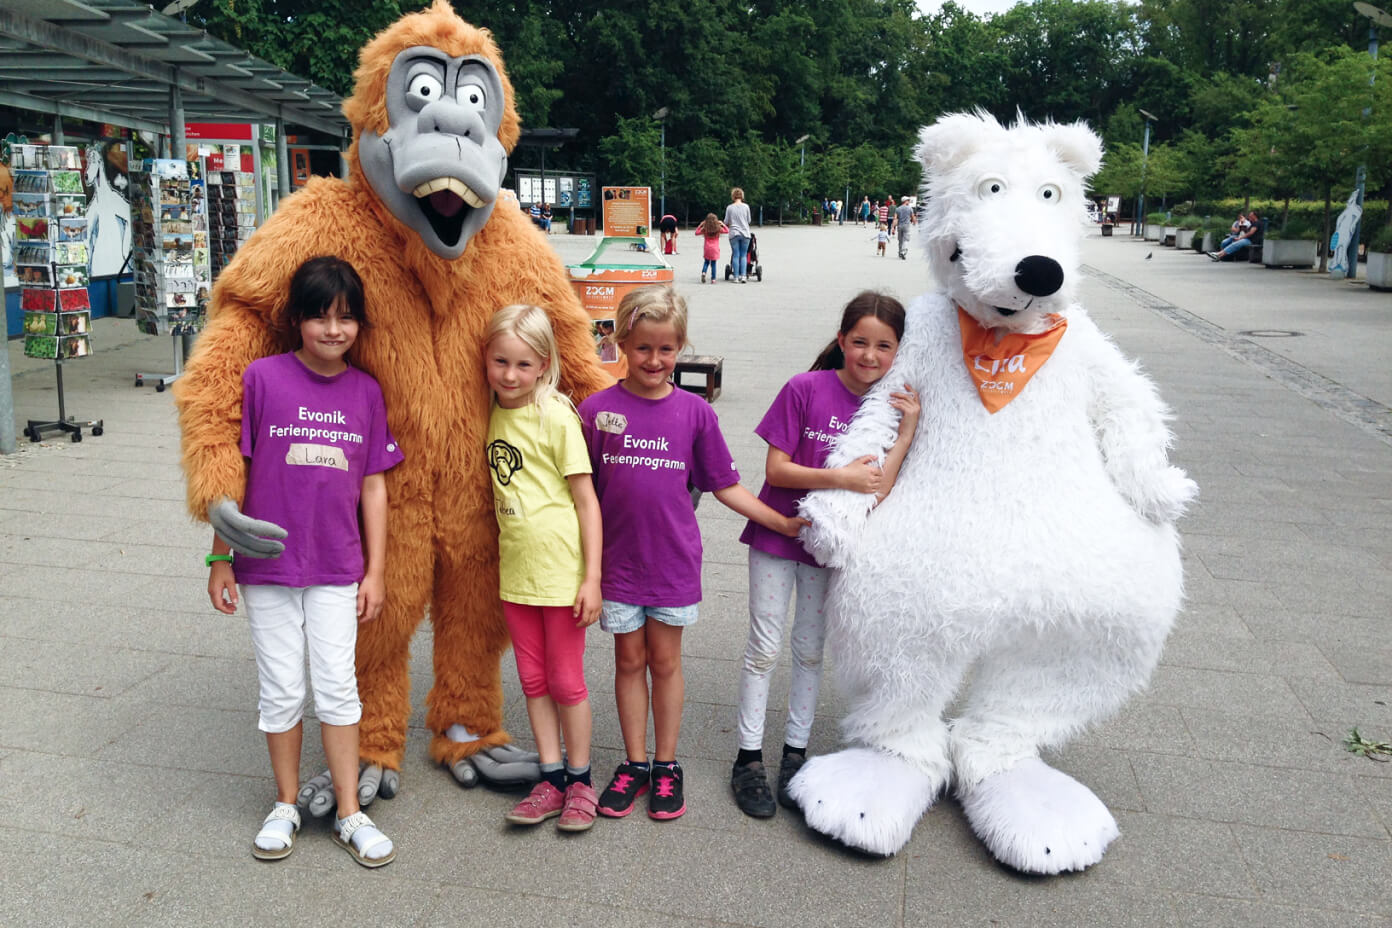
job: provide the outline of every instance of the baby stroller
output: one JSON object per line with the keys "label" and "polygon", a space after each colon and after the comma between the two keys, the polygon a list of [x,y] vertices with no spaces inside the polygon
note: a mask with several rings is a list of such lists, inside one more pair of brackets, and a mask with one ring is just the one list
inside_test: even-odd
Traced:
{"label": "baby stroller", "polygon": [[[758,258],[757,236],[751,232],[747,255],[747,277],[762,281],[762,266]],[[734,278],[733,263],[727,263],[724,274],[725,281],[730,281]]]}

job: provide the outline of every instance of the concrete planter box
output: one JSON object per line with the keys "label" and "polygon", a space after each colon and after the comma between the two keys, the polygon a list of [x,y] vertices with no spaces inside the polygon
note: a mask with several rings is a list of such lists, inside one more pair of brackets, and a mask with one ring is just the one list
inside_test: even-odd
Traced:
{"label": "concrete planter box", "polygon": [[1207,253],[1216,250],[1218,240],[1212,231],[1205,231],[1202,237],[1202,242],[1197,250]]}
{"label": "concrete planter box", "polygon": [[1378,290],[1392,290],[1392,254],[1377,252],[1368,252],[1366,259],[1366,279],[1370,288]]}
{"label": "concrete planter box", "polygon": [[1161,226],[1148,223],[1143,225],[1143,239],[1146,241],[1159,241],[1163,230]]}
{"label": "concrete planter box", "polygon": [[1301,268],[1314,266],[1317,254],[1317,241],[1311,240],[1268,239],[1264,242],[1261,261],[1267,267]]}
{"label": "concrete planter box", "polygon": [[1174,244],[1176,248],[1183,249],[1193,248],[1194,229],[1180,229],[1176,231]]}
{"label": "concrete planter box", "polygon": [[1177,242],[1178,226],[1165,226],[1162,231],[1161,240],[1161,244],[1167,246],[1174,246]]}

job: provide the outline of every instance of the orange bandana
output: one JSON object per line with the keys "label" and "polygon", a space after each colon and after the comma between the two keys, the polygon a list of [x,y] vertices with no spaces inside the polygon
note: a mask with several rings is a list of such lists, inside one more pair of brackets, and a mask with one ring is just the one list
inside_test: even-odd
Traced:
{"label": "orange bandana", "polygon": [[1066,328],[1067,320],[1055,313],[1046,317],[1051,323],[1050,328],[1037,334],[1007,333],[997,343],[993,330],[985,328],[970,314],[958,306],[959,323],[966,367],[978,389],[981,400],[988,412],[994,414],[1022,392],[1027,383],[1051,356]]}

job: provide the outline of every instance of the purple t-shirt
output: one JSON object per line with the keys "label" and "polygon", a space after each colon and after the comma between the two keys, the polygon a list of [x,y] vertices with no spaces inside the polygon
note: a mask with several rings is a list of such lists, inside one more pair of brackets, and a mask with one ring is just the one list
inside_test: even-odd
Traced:
{"label": "purple t-shirt", "polygon": [[331,377],[310,371],[292,352],[255,360],[243,374],[243,410],[240,448],[249,465],[243,513],[286,528],[285,549],[278,558],[260,559],[235,555],[234,570],[239,583],[296,587],[351,584],[361,581],[364,568],[358,510],[363,477],[393,468],[404,457],[388,428],[380,385],[369,375],[353,367]]}
{"label": "purple t-shirt", "polygon": [[675,607],[691,605],[701,601],[701,537],[688,489],[688,478],[695,487],[709,493],[738,483],[739,476],[712,409],[703,399],[677,388],[661,400],[641,399],[617,384],[586,399],[579,408],[603,519],[602,595],[606,599],[640,606]]}
{"label": "purple t-shirt", "polygon": [[[834,370],[807,372],[794,376],[782,389],[755,430],[769,445],[788,454],[794,464],[815,468],[823,467],[833,439],[848,428],[861,399],[847,388]],[[741,541],[762,552],[814,566],[818,563],[802,546],[798,538],[790,538],[750,521],[740,537]],[[798,502],[806,495],[806,490],[773,486],[765,480],[758,498],[781,514],[795,517]]]}

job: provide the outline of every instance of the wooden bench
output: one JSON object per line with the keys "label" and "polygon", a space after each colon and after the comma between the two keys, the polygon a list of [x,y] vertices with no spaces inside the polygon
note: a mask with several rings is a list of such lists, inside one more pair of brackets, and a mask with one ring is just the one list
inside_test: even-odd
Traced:
{"label": "wooden bench", "polygon": [[[689,356],[679,357],[674,368],[673,381],[674,385],[684,390],[702,395],[708,403],[713,403],[720,393],[722,379],[723,357],[717,356]],[[700,375],[703,379],[702,383],[683,383],[683,374]]]}

